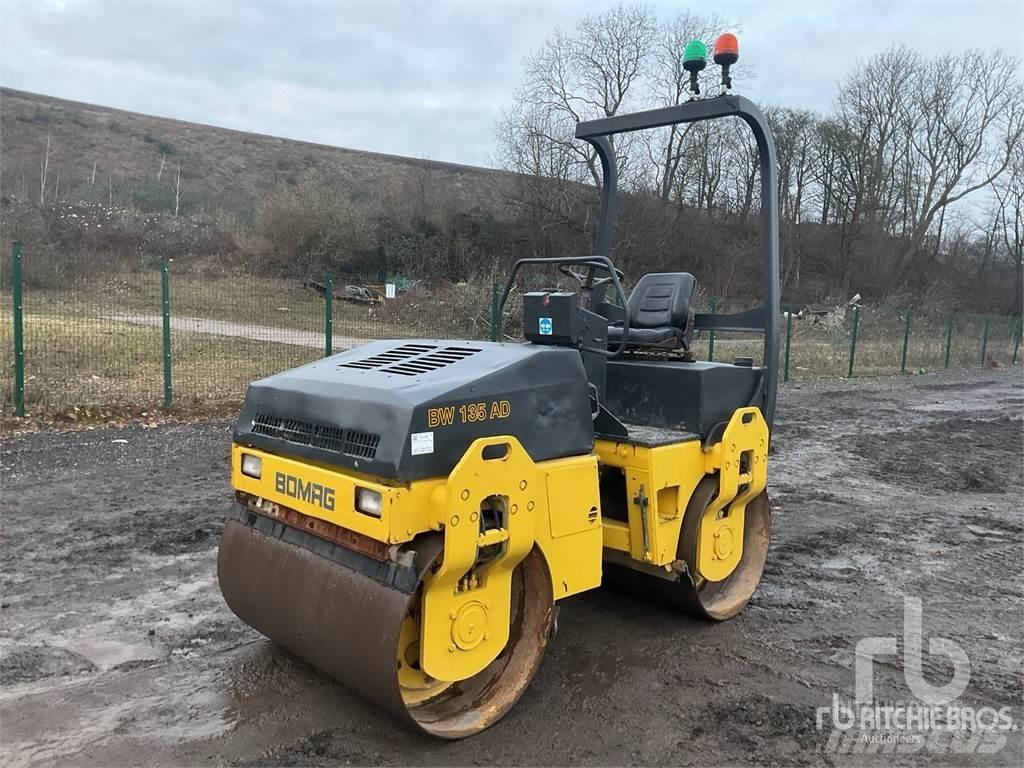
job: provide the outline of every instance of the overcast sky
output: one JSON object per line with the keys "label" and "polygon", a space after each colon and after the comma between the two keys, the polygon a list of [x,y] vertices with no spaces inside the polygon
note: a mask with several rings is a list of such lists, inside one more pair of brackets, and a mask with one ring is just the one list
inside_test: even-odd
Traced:
{"label": "overcast sky", "polygon": [[[615,3],[593,1],[351,2],[148,0],[0,0],[0,85],[146,113],[353,148],[481,165],[492,164],[493,125],[501,109],[509,104],[521,79],[523,58],[557,28],[570,29],[581,16]],[[817,109],[827,108],[843,75],[853,63],[900,41],[929,54],[974,47],[1000,47],[1020,57],[1024,35],[1024,0],[792,0],[786,1],[724,0],[704,5],[680,2],[648,4],[662,18],[684,10],[715,12],[742,24],[741,47],[744,63],[758,74],[743,91],[759,101]]]}

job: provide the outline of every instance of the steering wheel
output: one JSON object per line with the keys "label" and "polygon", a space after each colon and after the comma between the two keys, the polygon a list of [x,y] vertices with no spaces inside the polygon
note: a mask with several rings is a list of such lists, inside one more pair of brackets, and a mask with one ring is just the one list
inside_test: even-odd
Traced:
{"label": "steering wheel", "polygon": [[[581,285],[587,282],[588,276],[574,270],[567,264],[561,264],[558,268],[559,272],[574,279]],[[612,278],[609,274],[609,276],[593,279],[590,285],[593,288],[599,287],[612,282]],[[583,264],[591,269],[601,268],[608,269],[605,264],[595,262],[592,264]],[[615,266],[614,270],[618,279],[621,281],[624,276],[624,272]]]}

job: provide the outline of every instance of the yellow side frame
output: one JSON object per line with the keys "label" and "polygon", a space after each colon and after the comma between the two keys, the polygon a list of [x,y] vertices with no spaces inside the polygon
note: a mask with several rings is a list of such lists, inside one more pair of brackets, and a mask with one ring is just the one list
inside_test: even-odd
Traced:
{"label": "yellow side frame", "polygon": [[[668,568],[676,561],[685,510],[696,486],[706,475],[718,473],[719,489],[714,501],[705,512],[698,541],[698,568],[704,576],[717,580],[731,572],[741,557],[743,515],[746,503],[764,490],[767,480],[768,427],[757,407],[744,407],[734,412],[719,441],[705,450],[700,439],[654,447],[647,447],[624,441],[597,439],[594,449],[602,466],[621,468],[626,479],[628,522],[604,519],[604,548],[626,553],[636,562]],[[724,517],[729,517],[730,534],[737,542],[726,557],[720,557],[722,547],[716,551],[713,541],[717,532],[721,536]],[[741,472],[740,457],[744,453],[748,464]]]}
{"label": "yellow side frame", "polygon": [[[423,603],[420,656],[423,671],[439,680],[463,680],[484,669],[507,644],[511,621],[511,580],[514,569],[536,544],[546,558],[552,579],[553,598],[558,599],[601,584],[601,537],[596,459],[591,455],[534,463],[517,439],[506,436],[478,439],[470,446],[443,486],[436,487],[431,498],[431,526],[444,531],[443,558],[438,568],[426,579]],[[503,525],[480,532],[481,503],[489,500],[488,506],[499,509]],[[481,567],[478,557],[487,547],[500,553]]]}
{"label": "yellow side frame", "polygon": [[705,475],[704,455],[699,440],[654,447],[648,447],[600,438],[595,443],[595,450],[602,466],[619,467],[625,474],[629,523],[608,519],[604,520],[605,547],[628,553],[631,559],[651,565],[670,566],[675,561],[683,517],[688,501],[698,483]]}
{"label": "yellow side frame", "polygon": [[742,558],[746,505],[764,490],[767,484],[767,469],[769,432],[767,424],[758,408],[750,407],[736,410],[719,440],[706,454],[705,468],[718,473],[719,487],[716,497],[702,514],[697,540],[697,570],[700,575],[712,581],[722,581],[734,570]]}

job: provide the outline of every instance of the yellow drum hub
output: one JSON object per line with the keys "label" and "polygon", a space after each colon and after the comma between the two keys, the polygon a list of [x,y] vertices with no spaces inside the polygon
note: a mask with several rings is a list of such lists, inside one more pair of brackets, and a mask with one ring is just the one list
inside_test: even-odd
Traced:
{"label": "yellow drum hub", "polygon": [[730,575],[740,563],[743,552],[743,539],[745,516],[745,508],[734,505],[716,514],[711,508],[703,514],[700,526],[698,542],[698,571],[700,576],[712,582],[722,581]]}
{"label": "yellow drum hub", "polygon": [[727,560],[732,552],[733,546],[733,534],[732,530],[727,523],[718,527],[714,534],[714,552],[717,559],[722,560]]}
{"label": "yellow drum hub", "polygon": [[451,635],[454,646],[463,651],[472,650],[487,638],[487,609],[482,602],[475,600],[462,605],[454,615],[451,628]]}

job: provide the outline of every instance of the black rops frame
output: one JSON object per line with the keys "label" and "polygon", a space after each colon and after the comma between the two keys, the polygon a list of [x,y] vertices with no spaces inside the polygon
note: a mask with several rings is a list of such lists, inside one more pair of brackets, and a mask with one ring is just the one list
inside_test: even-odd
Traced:
{"label": "black rops frame", "polygon": [[742,96],[724,95],[668,107],[578,123],[575,136],[590,143],[596,150],[602,166],[603,186],[596,254],[610,258],[612,229],[614,224],[617,177],[616,155],[610,137],[616,134],[725,117],[740,117],[752,129],[759,149],[761,184],[761,206],[765,303],[761,308],[728,315],[696,314],[694,322],[695,329],[730,331],[756,331],[764,334],[764,417],[770,426],[773,422],[777,395],[780,315],[781,307],[780,287],[778,201],[778,173],[774,141],[764,115],[754,103]]}

